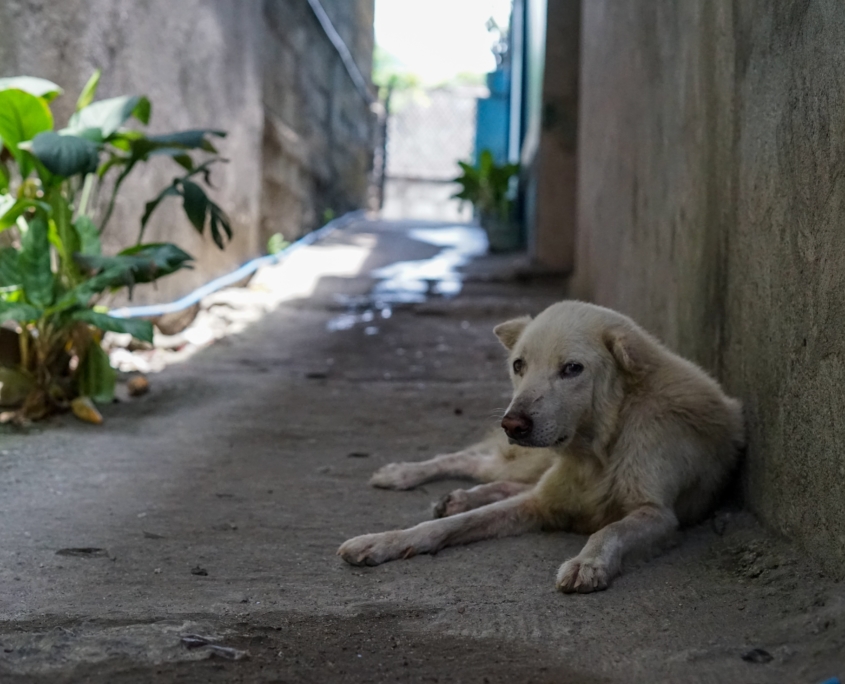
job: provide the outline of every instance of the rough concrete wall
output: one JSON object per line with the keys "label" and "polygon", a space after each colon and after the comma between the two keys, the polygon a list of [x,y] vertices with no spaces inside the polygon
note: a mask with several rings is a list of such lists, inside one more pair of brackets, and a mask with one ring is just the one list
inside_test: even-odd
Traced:
{"label": "rough concrete wall", "polygon": [[845,558],[845,423],[845,337],[841,328],[845,319],[845,165],[845,15],[838,0],[737,2],[736,32],[738,113],[737,184],[737,223],[731,236],[727,276],[727,327],[724,352],[726,374],[746,398],[754,448],[749,464],[749,499],[755,510],[788,534],[798,536],[841,577]]}
{"label": "rough concrete wall", "polygon": [[[91,72],[98,66],[103,72],[98,98],[126,94],[147,94],[153,102],[152,132],[204,127],[226,129],[230,136],[218,146],[230,162],[213,170],[214,196],[232,217],[235,238],[223,253],[208,239],[201,239],[185,219],[175,199],[159,208],[144,239],[175,241],[198,259],[198,268],[162,280],[156,288],[137,288],[136,301],[170,299],[229,269],[261,251],[256,228],[260,206],[260,166],[263,119],[260,72],[255,48],[261,44],[260,6],[257,2],[235,3],[230,0],[181,0],[177,4],[166,0],[63,0],[60,4],[38,0],[10,0],[0,4],[0,26],[4,26],[0,50],[0,69],[3,75],[24,74],[46,77],[65,88],[65,95],[56,101],[57,121],[63,125],[73,108],[75,99]],[[120,197],[105,238],[105,248],[112,251],[135,242],[144,202],[156,195],[180,170],[170,160],[160,159],[137,171]]]}
{"label": "rough concrete wall", "polygon": [[599,1],[584,6],[582,84],[579,141],[579,229],[575,289],[578,294],[627,311],[681,352],[695,358],[711,370],[717,370],[723,285],[719,265],[723,260],[723,235],[731,225],[731,166],[733,81],[729,8],[726,3],[625,2]]}
{"label": "rough concrete wall", "polygon": [[[145,239],[174,241],[197,258],[197,269],[163,279],[156,288],[137,288],[136,301],[167,301],[261,253],[270,234],[281,232],[291,239],[320,224],[325,208],[340,213],[363,205],[372,153],[373,115],[353,85],[305,0],[61,0],[7,0],[0,3],[0,76],[26,74],[52,79],[67,91],[56,103],[57,121],[63,124],[72,111],[76,96],[95,67],[103,69],[99,97],[138,93],[148,95],[153,103],[152,132],[204,127],[226,129],[230,136],[218,146],[229,163],[213,170],[213,196],[230,214],[236,236],[222,253],[209,240],[199,238],[173,199],[156,210]],[[111,251],[135,242],[144,203],[170,182],[178,167],[169,160],[159,158],[126,184],[106,235],[105,248]],[[339,32],[345,37],[366,79],[371,73],[374,0],[324,2]]]}
{"label": "rough concrete wall", "polygon": [[374,40],[374,32],[375,0],[321,0],[322,5],[331,19],[333,24],[350,50],[355,61],[364,76],[368,77],[372,71]]}
{"label": "rough concrete wall", "polygon": [[576,147],[579,67],[580,63],[580,0],[565,0],[548,4],[546,35],[546,66],[543,78],[542,117],[540,140],[536,163],[536,218],[529,245],[532,258],[545,267],[566,272],[573,270],[574,260],[576,225],[576,184],[577,170]]}
{"label": "rough concrete wall", "polygon": [[[366,198],[368,175],[372,162],[375,117],[368,102],[355,87],[337,53],[304,0],[266,0],[264,7],[268,37],[264,55],[264,103],[267,122],[265,133],[262,237],[281,231],[289,240],[320,225],[327,210],[337,214],[362,206]],[[325,3],[325,7],[339,33],[346,41],[362,73],[368,78],[371,71],[373,40],[372,28],[374,0],[356,0],[352,2]]]}
{"label": "rough concrete wall", "polygon": [[590,0],[584,4],[579,156],[579,226],[574,294],[628,312],[673,347],[718,374],[731,392],[746,404],[750,441],[745,478],[748,504],[768,523],[798,539],[840,577],[845,559],[845,501],[838,486],[845,474],[845,429],[838,417],[845,412],[845,340],[838,329],[845,313],[845,234],[839,218],[845,194],[841,176],[845,138],[845,18],[837,0],[708,2]]}

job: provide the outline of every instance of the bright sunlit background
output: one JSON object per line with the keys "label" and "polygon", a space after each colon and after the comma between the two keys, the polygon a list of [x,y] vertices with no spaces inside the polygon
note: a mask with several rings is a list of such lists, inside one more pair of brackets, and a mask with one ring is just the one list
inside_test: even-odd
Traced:
{"label": "bright sunlit background", "polygon": [[504,29],[508,24],[512,0],[375,0],[375,33],[377,48],[377,62],[388,63],[391,72],[403,72],[417,77],[422,85],[435,85],[470,76],[480,76],[495,69],[495,59],[490,51],[496,37],[486,29],[487,20],[491,17]]}

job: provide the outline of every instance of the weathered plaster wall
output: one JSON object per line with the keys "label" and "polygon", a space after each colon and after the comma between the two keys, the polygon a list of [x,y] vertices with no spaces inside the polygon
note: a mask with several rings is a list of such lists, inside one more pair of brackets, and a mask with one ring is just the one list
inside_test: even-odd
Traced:
{"label": "weathered plaster wall", "polygon": [[841,220],[845,191],[845,50],[845,17],[837,0],[757,0],[700,2],[591,0],[584,3],[579,146],[579,221],[574,294],[626,311],[677,349],[718,374],[731,393],[742,398],[747,410],[750,444],[745,472],[747,502],[769,524],[798,539],[840,577],[845,557],[845,425],[840,417],[845,413],[845,231]]}
{"label": "weathered plaster wall", "polygon": [[[174,203],[160,207],[147,232],[148,240],[172,240],[197,257],[197,269],[162,280],[157,289],[138,288],[136,300],[169,300],[263,252],[268,236],[279,231],[292,238],[319,225],[325,207],[340,212],[364,204],[369,157],[372,116],[351,84],[305,0],[61,0],[8,0],[0,3],[0,75],[28,74],[47,78],[61,85],[67,93],[55,103],[60,124],[70,115],[78,92],[96,66],[103,70],[99,97],[136,93],[149,95],[153,103],[152,132],[204,127],[226,129],[230,135],[218,146],[230,163],[214,169],[212,194],[234,221],[235,240],[221,253],[209,239],[200,239]],[[106,249],[115,249],[135,240],[144,203],[169,183],[178,167],[163,158],[136,173],[119,202],[107,233]],[[351,48],[368,79],[372,49],[373,0],[359,0],[326,5],[341,34],[353,41]],[[279,25],[283,35],[295,44],[289,55],[280,50]]]}
{"label": "weathered plaster wall", "polygon": [[[262,238],[280,231],[290,240],[320,225],[327,210],[337,215],[364,204],[372,160],[375,119],[369,103],[355,87],[340,59],[304,0],[267,0],[264,4],[267,38],[263,59],[266,124],[264,142],[264,185],[262,219]],[[324,2],[325,8],[367,80],[372,69],[374,0],[356,0],[352,2]]]}

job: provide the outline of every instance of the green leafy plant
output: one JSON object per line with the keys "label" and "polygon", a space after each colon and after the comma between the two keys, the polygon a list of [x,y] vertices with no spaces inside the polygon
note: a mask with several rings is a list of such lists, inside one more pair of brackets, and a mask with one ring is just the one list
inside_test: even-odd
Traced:
{"label": "green leafy plant", "polygon": [[478,164],[458,161],[462,174],[453,180],[461,186],[461,190],[452,197],[470,202],[481,217],[492,216],[504,221],[510,217],[512,203],[509,194],[511,178],[519,172],[519,164],[496,164],[490,150],[483,150],[479,156]]}
{"label": "green leafy plant", "polygon": [[[226,133],[214,130],[190,130],[150,136],[137,127],[150,123],[151,103],[145,96],[124,96],[94,101],[100,76],[99,70],[88,81],[65,128],[56,131],[50,102],[63,92],[57,85],[43,79],[24,77],[0,79],[0,324],[13,325],[18,335],[19,353],[14,365],[0,363],[0,405],[4,383],[28,389],[17,417],[33,420],[67,406],[79,396],[105,403],[113,398],[115,375],[99,342],[104,330],[125,333],[151,343],[154,331],[149,321],[112,317],[99,303],[105,294],[140,284],[149,283],[191,265],[193,258],[173,243],[142,243],[144,231],[154,211],[165,198],[179,195],[188,220],[201,235],[208,225],[212,239],[221,249],[232,232],[225,212],[208,197],[198,180],[210,185],[210,167],[221,160],[211,140]],[[144,208],[136,244],[109,257],[102,253],[101,240],[124,182],[137,167],[161,156],[177,164],[181,174]]]}
{"label": "green leafy plant", "polygon": [[506,252],[517,248],[521,242],[518,227],[512,220],[513,210],[513,203],[510,192],[513,178],[519,173],[519,164],[496,164],[492,154],[488,149],[480,153],[477,165],[466,162],[458,162],[463,173],[454,180],[462,189],[452,197],[471,202],[481,225],[486,230],[491,252]]}

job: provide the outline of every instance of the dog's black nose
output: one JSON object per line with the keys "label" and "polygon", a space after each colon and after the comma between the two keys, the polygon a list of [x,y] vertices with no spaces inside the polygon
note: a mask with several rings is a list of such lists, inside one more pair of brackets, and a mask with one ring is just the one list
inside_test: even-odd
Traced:
{"label": "dog's black nose", "polygon": [[509,413],[504,416],[501,425],[509,438],[517,440],[526,438],[530,433],[533,427],[533,422],[530,417],[522,413]]}

